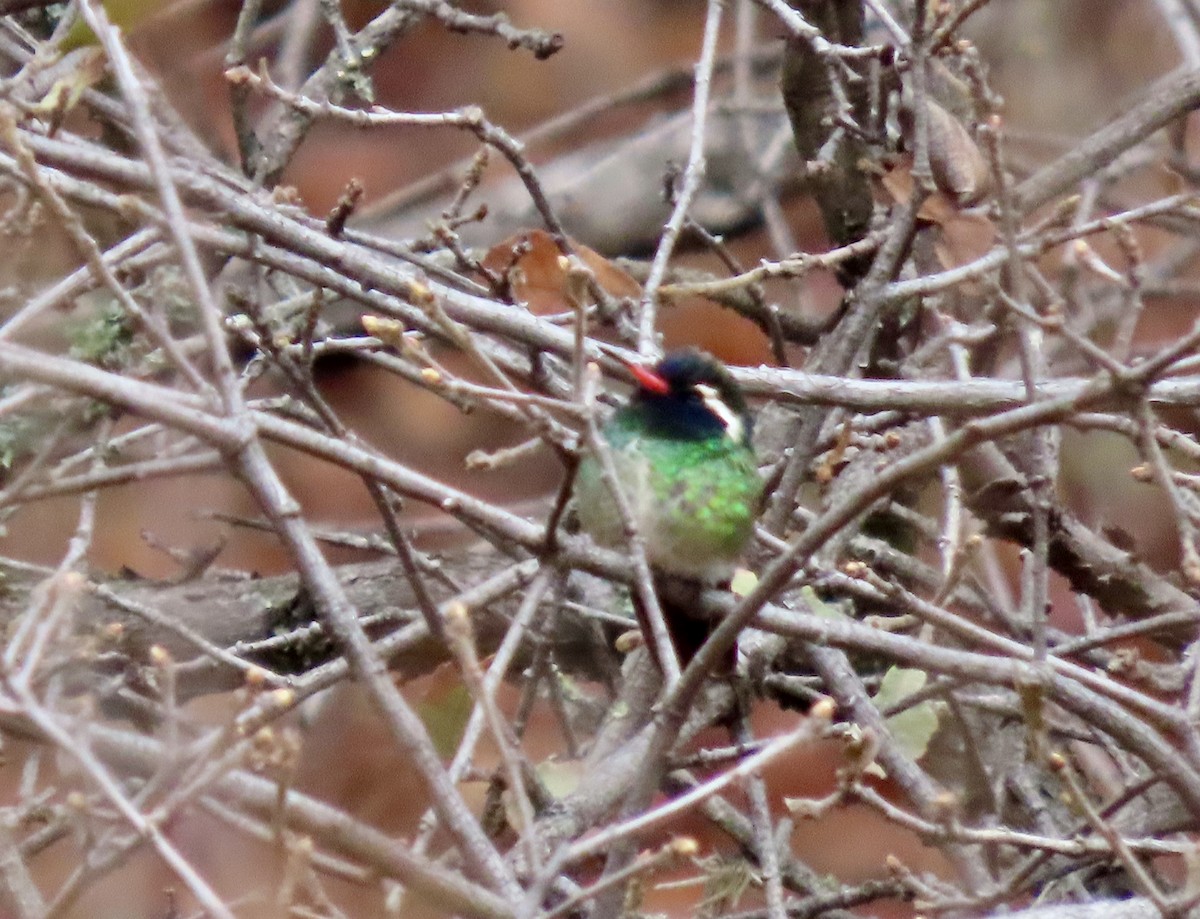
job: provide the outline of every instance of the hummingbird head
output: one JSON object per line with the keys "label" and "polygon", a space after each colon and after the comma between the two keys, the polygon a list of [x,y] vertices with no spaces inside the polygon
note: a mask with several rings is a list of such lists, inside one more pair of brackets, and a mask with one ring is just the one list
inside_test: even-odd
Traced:
{"label": "hummingbird head", "polygon": [[641,419],[651,434],[681,440],[701,440],[711,437],[727,437],[740,444],[749,445],[752,432],[752,422],[739,387],[726,368],[712,356],[698,349],[689,347],[669,353],[652,368],[635,364],[628,365],[638,385],[628,407]]}

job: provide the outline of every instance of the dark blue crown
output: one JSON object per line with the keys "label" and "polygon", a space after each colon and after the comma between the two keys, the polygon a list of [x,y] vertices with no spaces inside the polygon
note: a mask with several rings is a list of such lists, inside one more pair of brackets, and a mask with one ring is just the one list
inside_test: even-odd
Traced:
{"label": "dark blue crown", "polygon": [[636,391],[631,404],[650,434],[674,439],[699,440],[722,435],[726,432],[726,423],[707,406],[696,387],[702,384],[712,387],[725,405],[740,418],[747,442],[752,434],[751,422],[745,401],[736,382],[721,363],[710,355],[694,347],[670,352],[656,366],[654,371],[670,388],[664,395],[641,387]]}

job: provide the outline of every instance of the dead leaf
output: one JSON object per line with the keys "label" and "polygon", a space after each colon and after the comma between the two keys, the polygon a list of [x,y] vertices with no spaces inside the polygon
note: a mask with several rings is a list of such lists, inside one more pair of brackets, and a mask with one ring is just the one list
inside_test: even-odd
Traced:
{"label": "dead leaf", "polygon": [[942,232],[935,244],[935,251],[944,269],[951,269],[965,265],[987,254],[994,245],[997,235],[993,222],[984,214],[977,212],[959,212],[940,224]]}
{"label": "dead leaf", "polygon": [[[540,315],[563,312],[571,309],[568,293],[570,280],[566,268],[560,260],[561,252],[550,235],[543,230],[532,230],[515,235],[492,247],[483,260],[483,266],[496,274],[507,277],[514,298],[526,304],[531,311]],[[584,245],[572,241],[571,245],[580,259],[593,273],[600,287],[614,297],[639,297],[642,288],[631,276],[600,254]]]}
{"label": "dead leaf", "polygon": [[[940,232],[934,246],[939,262],[944,269],[951,269],[971,262],[987,253],[993,246],[997,237],[995,225],[986,215],[978,211],[967,210],[951,196],[936,190],[926,198],[918,212],[918,220],[938,227]],[[914,182],[911,175],[912,157],[907,155],[900,158],[892,168],[880,177],[879,182],[894,202],[901,203],[908,201],[913,193]]]}
{"label": "dead leaf", "polygon": [[[926,110],[927,114],[929,158],[935,186],[940,191],[952,197],[957,204],[967,206],[980,202],[991,188],[991,172],[987,162],[968,130],[957,118],[935,101],[928,100]],[[901,107],[899,121],[908,149],[914,151],[916,144],[914,115],[910,107],[906,105]]]}

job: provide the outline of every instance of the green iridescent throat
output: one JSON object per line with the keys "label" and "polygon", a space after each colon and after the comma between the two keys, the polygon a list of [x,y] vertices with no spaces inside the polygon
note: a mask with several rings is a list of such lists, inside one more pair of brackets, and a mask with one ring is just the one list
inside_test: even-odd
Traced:
{"label": "green iridescent throat", "polygon": [[[603,435],[610,446],[617,478],[647,548],[648,561],[663,572],[714,582],[728,578],[740,553],[749,540],[763,488],[753,451],[745,442],[731,438],[718,426],[710,426],[704,436],[663,436],[644,412],[644,407],[636,403],[621,409],[606,427]],[[624,533],[619,509],[602,480],[598,462],[590,456],[581,463],[576,489],[578,510],[582,526],[601,544],[622,545]]]}

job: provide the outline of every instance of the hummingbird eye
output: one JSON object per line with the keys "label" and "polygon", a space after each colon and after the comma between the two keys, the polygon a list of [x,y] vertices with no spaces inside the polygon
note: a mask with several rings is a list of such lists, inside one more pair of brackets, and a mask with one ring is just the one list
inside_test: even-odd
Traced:
{"label": "hummingbird eye", "polygon": [[705,407],[711,413],[721,422],[725,429],[726,435],[736,442],[743,442],[746,433],[744,425],[738,413],[730,407],[715,387],[704,383],[698,383],[693,386],[694,392],[699,396]]}

